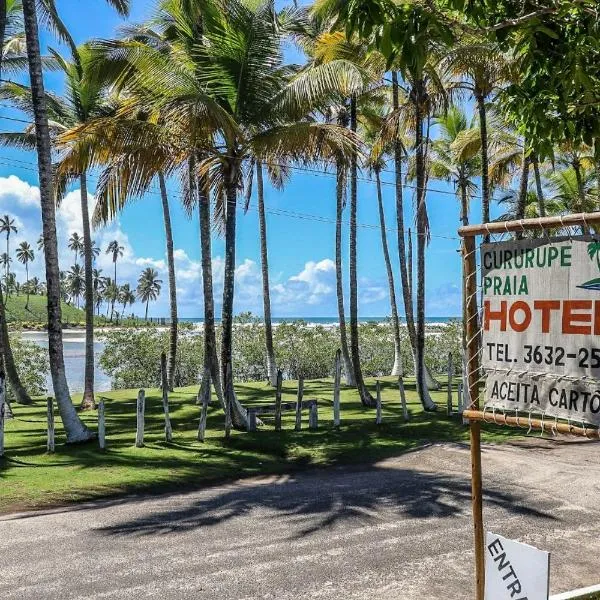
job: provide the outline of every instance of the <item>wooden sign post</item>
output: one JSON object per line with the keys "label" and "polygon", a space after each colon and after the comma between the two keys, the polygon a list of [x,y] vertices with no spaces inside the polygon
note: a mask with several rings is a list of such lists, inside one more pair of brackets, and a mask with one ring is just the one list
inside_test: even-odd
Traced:
{"label": "wooden sign post", "polygon": [[[546,344],[571,333],[586,334],[585,323],[592,331],[592,317],[565,317],[565,303],[573,296],[579,301],[578,308],[584,310],[584,290],[596,290],[598,273],[592,278],[596,265],[590,265],[581,247],[583,243],[598,243],[595,239],[553,240],[548,237],[540,240],[526,240],[523,235],[527,231],[559,229],[578,226],[588,231],[590,226],[600,226],[600,212],[462,226],[459,231],[462,241],[466,353],[466,382],[462,392],[463,418],[469,423],[471,448],[472,507],[474,529],[476,600],[485,600],[485,552],[482,507],[481,421],[577,435],[600,437],[600,416],[586,415],[586,421],[598,427],[588,429],[558,422],[559,418],[567,420],[569,415],[550,410],[553,421],[519,417],[514,398],[511,403],[511,412],[487,415],[480,410],[480,398],[482,334],[493,336],[495,331],[506,332],[510,326],[510,340],[520,342],[511,355],[507,350],[508,343],[499,343],[492,336],[484,346],[484,367],[495,373],[494,361],[506,363],[505,374],[488,378],[486,389],[486,403],[503,411],[501,392],[497,392],[499,398],[494,398],[494,383],[507,389],[516,374],[530,379],[532,373],[545,373],[547,379],[562,375],[560,369],[574,368],[567,361],[571,358],[563,346],[568,346],[569,338],[551,346],[553,360],[549,359],[548,348],[544,347],[545,356],[533,346],[528,350],[531,341],[517,337],[531,324],[531,309],[525,298],[538,300],[537,309],[543,312],[535,323],[541,330],[531,332],[532,336],[543,334]],[[476,236],[485,236],[487,256],[483,256],[482,265],[487,278],[482,282],[484,291],[498,297],[493,306],[491,300],[484,300],[483,331],[478,322]],[[506,234],[514,232],[517,238],[511,247],[506,243],[494,254],[494,244],[488,244],[491,234]],[[600,380],[600,355],[596,357],[596,373],[590,349],[584,367],[590,369],[592,379]],[[541,386],[539,404],[551,404],[548,389]],[[540,261],[547,269],[545,274],[535,273]],[[562,311],[563,318],[552,321],[553,311]],[[534,264],[534,258],[540,246],[545,246],[546,252],[539,252]],[[535,294],[544,294],[541,305]],[[573,256],[579,256],[577,264],[570,262]],[[587,274],[591,281],[578,281]],[[503,280],[504,270],[512,271]],[[585,299],[585,306],[591,305],[593,301]],[[551,324],[563,328],[551,330]],[[506,300],[517,295],[518,301]],[[491,331],[491,320],[497,329]],[[555,271],[549,269],[553,260]],[[593,255],[588,245],[589,259]]]}

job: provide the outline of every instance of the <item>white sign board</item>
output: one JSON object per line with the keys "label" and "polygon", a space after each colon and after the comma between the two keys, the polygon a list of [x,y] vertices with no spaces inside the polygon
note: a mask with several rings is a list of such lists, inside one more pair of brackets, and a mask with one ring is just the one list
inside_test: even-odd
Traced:
{"label": "white sign board", "polygon": [[550,554],[528,545],[511,540],[489,532],[486,534],[485,557],[485,600],[548,600],[549,594],[549,576]]}
{"label": "white sign board", "polygon": [[573,238],[521,240],[481,245],[481,260],[483,294],[482,343],[482,364],[488,375],[486,390],[486,406],[511,410],[530,411],[600,425],[600,241],[587,235]]}

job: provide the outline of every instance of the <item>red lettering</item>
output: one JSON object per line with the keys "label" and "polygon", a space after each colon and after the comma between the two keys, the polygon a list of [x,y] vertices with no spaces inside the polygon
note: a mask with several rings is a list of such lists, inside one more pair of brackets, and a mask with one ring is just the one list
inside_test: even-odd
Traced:
{"label": "red lettering", "polygon": [[[551,311],[560,309],[560,301],[546,300],[535,300],[534,303],[534,310],[538,310],[541,312],[542,324],[542,333],[549,333],[550,329]],[[599,319],[600,321],[600,314]]]}
{"label": "red lettering", "polygon": [[[591,324],[592,320],[592,316],[589,312],[584,314],[573,312],[579,310],[585,310],[590,311],[592,308],[592,301],[584,300],[566,300],[563,302],[562,325],[562,334],[582,334],[587,335],[591,334],[592,330]],[[591,325],[577,325],[574,323],[587,323]]]}
{"label": "red lettering", "polygon": [[[525,301],[518,301],[513,303],[509,312],[509,322],[512,329],[517,332],[524,332],[530,325],[532,316],[530,307]],[[522,311],[524,315],[523,320],[519,323],[516,319],[516,315],[517,311]]]}
{"label": "red lettering", "polygon": [[507,319],[507,301],[500,301],[500,311],[491,311],[491,303],[489,300],[485,300],[484,305],[484,330],[488,331],[490,327],[490,322],[495,320],[500,321],[500,331],[506,331]]}

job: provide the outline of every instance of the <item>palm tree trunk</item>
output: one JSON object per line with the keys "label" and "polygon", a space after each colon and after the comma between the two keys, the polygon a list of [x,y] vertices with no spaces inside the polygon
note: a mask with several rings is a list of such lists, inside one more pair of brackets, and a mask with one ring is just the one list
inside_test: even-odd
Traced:
{"label": "palm tree trunk", "polygon": [[[4,2],[0,2],[0,49],[4,48],[5,35],[6,29],[6,24],[7,12],[6,1],[2,1]],[[3,56],[2,52],[0,52],[0,81],[2,81],[2,60]]]}
{"label": "palm tree trunk", "polygon": [[[489,175],[488,140],[487,121],[487,116],[484,95],[477,95],[477,104],[479,116],[481,145],[481,179],[482,201],[482,223],[490,223],[490,198]],[[489,242],[489,235],[485,235],[484,242]]]}
{"label": "palm tree trunk", "polygon": [[63,351],[58,254],[55,215],[52,188],[52,171],[51,150],[43,80],[35,0],[22,0],[34,117],[37,149],[45,257],[47,290],[49,357],[54,392],[65,431],[68,444],[90,440],[94,435],[79,418],[72,403],[66,378]]}
{"label": "palm tree trunk", "polygon": [[[463,357],[467,357],[467,335],[466,330],[467,316],[467,305],[466,300],[467,296],[466,279],[463,277],[463,289],[462,318],[463,325],[462,330],[462,353]],[[468,210],[468,199],[466,186],[463,180],[460,184],[461,212],[461,225],[466,227],[469,223]],[[466,252],[464,238],[461,238],[461,255],[465,256]]]}
{"label": "palm tree trunk", "polygon": [[[227,367],[232,363],[233,308],[235,285],[236,225],[237,191],[235,185],[234,176],[232,172],[234,167],[230,164],[226,177],[226,201],[227,205],[225,211],[226,218],[225,229],[225,253],[224,280],[221,324],[222,328],[221,361],[221,381],[226,382]],[[233,364],[231,367],[233,372]]]}
{"label": "palm tree trunk", "polygon": [[145,320],[147,323],[148,317],[149,301],[149,297],[146,302],[145,315]]}
{"label": "palm tree trunk", "polygon": [[223,408],[225,408],[223,396],[217,352],[213,287],[211,239],[211,229],[210,198],[202,179],[199,183],[199,214],[203,292],[204,310],[204,369],[209,369],[215,390]]}
{"label": "palm tree trunk", "polygon": [[394,278],[389,252],[384,208],[380,174],[379,170],[375,172],[376,178],[378,203],[382,244],[384,258],[388,279],[393,332],[394,336],[394,364],[391,373],[392,376],[399,376],[403,373],[402,364],[401,347],[399,321],[396,298]]}
{"label": "palm tree trunk", "polygon": [[174,255],[174,246],[172,229],[166,185],[164,176],[161,172],[159,175],[159,181],[163,211],[167,251],[167,257],[169,284],[170,304],[170,325],[169,348],[167,367],[167,380],[169,391],[173,391],[178,339],[178,322],[177,297]]}
{"label": "palm tree trunk", "polygon": [[27,294],[26,305],[25,309],[28,310],[29,306],[29,295],[30,297],[29,290],[29,285],[28,268],[28,264],[27,261],[25,265],[26,269],[26,276]]}
{"label": "palm tree trunk", "polygon": [[545,201],[543,193],[543,189],[540,172],[539,165],[539,161],[537,155],[533,155],[533,166],[536,185],[538,205],[538,210],[540,217],[546,217]]}
{"label": "palm tree trunk", "polygon": [[414,271],[413,249],[412,232],[411,228],[408,229],[407,241],[408,251],[407,255],[408,267],[408,282],[409,298],[413,299],[414,287],[413,279]]}
{"label": "palm tree trunk", "polygon": [[423,406],[425,410],[435,410],[436,406],[429,396],[425,374],[424,350],[425,346],[425,253],[427,241],[426,185],[425,158],[424,150],[422,102],[425,93],[423,80],[417,80],[415,84],[415,160],[417,195],[417,310],[416,333],[416,363],[417,387]]}
{"label": "palm tree trunk", "polygon": [[25,405],[31,404],[32,400],[22,384],[19,376],[11,349],[5,312],[4,301],[1,286],[0,287],[0,370],[6,369],[6,373],[17,403]]}
{"label": "palm tree trunk", "polygon": [[[523,219],[525,215],[527,199],[528,186],[530,162],[530,157],[527,153],[526,143],[524,144],[522,162],[522,168],[517,201],[516,219]],[[516,236],[518,240],[522,237],[522,233],[518,232]]]}
{"label": "palm tree trunk", "polygon": [[[350,251],[349,255],[350,269],[350,346],[355,379],[361,402],[364,407],[374,406],[374,401],[365,386],[360,361],[358,318],[358,292],[357,269],[357,216],[358,194],[357,186],[358,172],[358,155],[354,149],[351,156],[350,191]],[[357,130],[357,105],[356,96],[352,95],[350,103],[350,128],[354,134]]]}
{"label": "palm tree trunk", "polygon": [[[578,199],[579,203],[578,208],[578,212],[585,213],[585,188],[582,176],[581,169],[581,164],[579,160],[575,160],[572,164],[576,179],[578,192]],[[585,225],[581,225],[581,232],[584,236],[589,233],[589,229]]]}
{"label": "palm tree trunk", "polygon": [[[226,196],[225,255],[224,279],[222,313],[221,373],[221,382],[227,382],[227,372],[228,366],[233,374],[232,354],[233,334],[233,308],[235,285],[236,233],[236,219],[237,197],[235,165],[230,163],[226,177]],[[224,396],[225,406],[230,406],[233,425],[237,428],[245,428],[247,424],[247,413],[237,399],[233,385],[224,385]]]}
{"label": "palm tree trunk", "polygon": [[345,314],[343,283],[342,256],[342,221],[344,198],[345,174],[339,162],[337,168],[336,195],[336,230],[335,253],[336,275],[336,286],[338,310],[340,335],[341,351],[346,383],[348,386],[356,386],[353,368],[348,345]]}
{"label": "palm tree trunk", "polygon": [[600,139],[595,137],[594,142],[594,166],[596,182],[596,203],[597,201],[596,209],[597,211],[600,204]]}
{"label": "palm tree trunk", "polygon": [[10,223],[7,231],[6,242],[6,258],[5,279],[6,295],[8,299],[9,293],[9,283],[10,261],[9,245],[10,233]]}
{"label": "palm tree trunk", "polygon": [[264,186],[262,164],[258,160],[256,164],[258,208],[261,263],[263,294],[263,300],[265,331],[266,360],[267,364],[267,376],[269,381],[272,386],[276,386],[277,382],[277,370],[274,350],[272,324],[268,262],[267,241],[266,221],[264,201]]}
{"label": "palm tree trunk", "polygon": [[[399,141],[395,141],[394,146],[396,203],[398,247],[399,261],[407,329],[413,355],[413,359],[416,377],[423,369],[419,365],[417,351],[417,334],[415,325],[413,305],[412,264],[412,250],[410,264],[407,264],[403,202],[402,167],[402,148]],[[399,90],[397,73],[393,71],[392,76],[392,97],[394,110],[399,110]],[[420,387],[420,398],[424,407],[428,409],[435,406],[426,387]]]}
{"label": "palm tree trunk", "polygon": [[92,274],[93,265],[92,246],[89,215],[87,181],[87,177],[84,172],[80,177],[82,221],[83,228],[84,248],[85,288],[85,308],[86,326],[84,392],[81,404],[81,408],[85,410],[92,410],[96,408],[94,396],[94,320],[93,273]]}

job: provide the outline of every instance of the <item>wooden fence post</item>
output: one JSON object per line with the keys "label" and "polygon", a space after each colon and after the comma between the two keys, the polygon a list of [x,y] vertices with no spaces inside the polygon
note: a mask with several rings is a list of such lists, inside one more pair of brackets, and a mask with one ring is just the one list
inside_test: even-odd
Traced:
{"label": "wooden fence post", "polygon": [[204,442],[205,438],[206,425],[208,408],[211,397],[211,378],[210,369],[206,368],[204,373],[198,397],[201,407],[201,412],[198,433],[198,441]]}
{"label": "wooden fence post", "polygon": [[168,386],[167,367],[167,360],[166,353],[161,353],[161,378],[162,400],[165,422],[165,438],[167,443],[172,442],[172,427],[169,414],[169,403],[168,394],[169,390]]}
{"label": "wooden fence post", "polygon": [[459,415],[462,415],[463,412],[465,407],[464,408],[464,404],[463,383],[459,381],[457,393],[457,397],[458,411]]}
{"label": "wooden fence post", "polygon": [[145,417],[145,390],[140,389],[138,393],[137,402],[137,411],[136,409],[137,420],[136,437],[135,446],[139,448],[144,446],[144,439]]}
{"label": "wooden fence post", "polygon": [[314,430],[318,429],[318,405],[316,400],[310,407],[309,416],[309,429]]}
{"label": "wooden fence post", "polygon": [[341,358],[341,351],[338,349],[335,356],[334,371],[334,383],[333,406],[333,423],[334,427],[340,427],[341,422],[340,411],[340,398],[341,376],[342,369]]}
{"label": "wooden fence post", "polygon": [[401,404],[404,422],[408,422],[409,416],[407,406],[405,390],[404,385],[403,378],[404,377],[400,376],[398,381]]}
{"label": "wooden fence post", "polygon": [[376,385],[376,424],[381,426],[382,420],[382,412],[381,389],[380,382],[381,381],[377,380]]}
{"label": "wooden fence post", "polygon": [[55,450],[55,428],[54,417],[53,398],[49,397],[47,399],[47,452],[52,454]]}
{"label": "wooden fence post", "polygon": [[301,375],[298,382],[298,389],[296,405],[295,420],[295,431],[301,431],[302,425],[302,405],[304,389],[304,379]]}
{"label": "wooden fence post", "polygon": [[98,437],[99,449],[104,450],[106,445],[105,442],[105,401],[102,399],[100,399],[97,406],[98,412]]}
{"label": "wooden fence post", "polygon": [[231,435],[232,422],[231,407],[231,399],[234,392],[232,369],[231,363],[227,364],[225,390],[225,438],[229,439]]}
{"label": "wooden fence post", "polygon": [[6,394],[5,377],[3,372],[0,372],[0,457],[4,455],[4,426],[6,407]]}
{"label": "wooden fence post", "polygon": [[257,416],[255,411],[253,410],[249,410],[248,413],[248,422],[247,431],[250,432],[256,432],[257,430]]}
{"label": "wooden fence post", "polygon": [[452,389],[453,377],[453,360],[452,353],[449,353],[448,358],[448,378],[447,401],[447,415],[450,416],[453,414]]}
{"label": "wooden fence post", "polygon": [[277,376],[276,390],[275,413],[275,430],[280,431],[282,427],[282,406],[281,408],[282,400],[282,371],[278,369]]}

